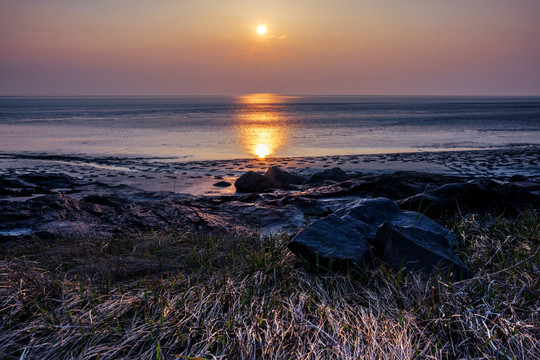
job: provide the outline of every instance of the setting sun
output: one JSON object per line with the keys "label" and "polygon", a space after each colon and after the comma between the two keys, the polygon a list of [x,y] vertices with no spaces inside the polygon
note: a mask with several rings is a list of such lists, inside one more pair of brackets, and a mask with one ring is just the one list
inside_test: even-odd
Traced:
{"label": "setting sun", "polygon": [[261,35],[264,35],[265,34],[267,30],[265,25],[259,25],[257,28],[257,32]]}

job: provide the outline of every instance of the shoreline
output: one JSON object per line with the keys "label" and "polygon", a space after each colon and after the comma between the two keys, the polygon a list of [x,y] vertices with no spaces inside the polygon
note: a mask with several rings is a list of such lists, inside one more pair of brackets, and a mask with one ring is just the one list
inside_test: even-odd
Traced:
{"label": "shoreline", "polygon": [[[303,176],[309,176],[316,172],[331,168],[338,167],[351,174],[381,174],[402,171],[416,171],[468,178],[484,177],[504,181],[514,175],[520,175],[533,179],[540,179],[540,146],[531,145],[492,149],[418,152],[300,157],[271,157],[262,159],[250,158],[223,160],[183,161],[163,161],[170,159],[160,158],[143,158],[99,157],[80,155],[14,154],[0,154],[0,175],[26,174],[55,174],[62,173],[78,179],[101,182],[111,186],[125,185],[147,191],[162,191],[189,194],[196,196],[215,196],[235,194],[234,181],[246,171],[265,172],[269,167],[278,166],[284,170]],[[232,185],[219,187],[214,185],[219,182],[225,182]]]}
{"label": "shoreline", "polygon": [[[430,210],[435,218],[445,213],[463,214],[467,207],[473,212],[515,213],[527,208],[538,210],[540,206],[540,153],[536,147],[478,151],[336,156],[297,158],[244,159],[240,160],[172,163],[135,159],[103,158],[81,163],[82,157],[44,159],[15,158],[0,160],[0,210],[6,222],[0,226],[0,237],[66,234],[77,236],[92,233],[102,236],[148,230],[165,231],[187,228],[194,231],[209,231],[234,232],[241,228],[255,230],[261,233],[294,233],[304,226],[309,219],[328,215],[346,204],[363,199],[383,197],[402,203],[407,210],[419,211],[425,197],[434,192],[429,205],[445,203],[449,209]],[[296,179],[291,185],[271,183],[270,187],[257,182],[270,180],[263,173],[275,165]],[[235,184],[241,178],[241,184]]]}

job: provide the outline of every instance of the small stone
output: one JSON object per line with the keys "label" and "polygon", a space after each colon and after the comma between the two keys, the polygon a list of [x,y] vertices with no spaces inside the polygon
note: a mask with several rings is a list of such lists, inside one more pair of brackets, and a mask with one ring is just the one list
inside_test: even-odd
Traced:
{"label": "small stone", "polygon": [[223,187],[221,188],[230,187],[232,184],[226,181],[220,181],[214,184],[213,185],[213,186],[218,187]]}

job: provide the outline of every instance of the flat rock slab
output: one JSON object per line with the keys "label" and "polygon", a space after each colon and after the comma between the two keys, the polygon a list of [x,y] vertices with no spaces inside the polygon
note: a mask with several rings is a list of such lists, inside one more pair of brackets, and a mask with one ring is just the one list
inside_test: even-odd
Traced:
{"label": "flat rock slab", "polygon": [[192,197],[187,195],[157,192],[134,191],[129,188],[98,185],[79,193],[61,194],[56,193],[40,195],[21,201],[0,200],[0,244],[24,237],[55,238],[61,236],[76,238],[91,236],[107,237],[133,234],[150,231],[180,231],[225,232],[230,233],[256,230],[262,234],[270,234],[282,232],[293,234],[306,223],[303,212],[293,205],[265,203],[258,194],[218,198]]}

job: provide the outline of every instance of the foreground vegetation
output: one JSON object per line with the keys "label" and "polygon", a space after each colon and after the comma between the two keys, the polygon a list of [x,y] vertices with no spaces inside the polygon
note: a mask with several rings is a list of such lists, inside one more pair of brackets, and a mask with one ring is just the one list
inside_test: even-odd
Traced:
{"label": "foreground vegetation", "polygon": [[475,274],[475,278],[453,283],[440,275],[426,276],[397,273],[380,264],[347,273],[314,273],[287,250],[285,236],[260,239],[257,235],[235,234],[224,236],[181,234],[151,234],[112,239],[59,240],[2,244],[0,259],[0,359],[119,359],[215,359],[426,358],[494,358],[531,359],[540,357],[540,320],[539,281],[540,215],[527,212],[515,219],[470,217],[446,223],[464,239],[458,253]]}

